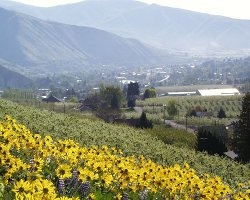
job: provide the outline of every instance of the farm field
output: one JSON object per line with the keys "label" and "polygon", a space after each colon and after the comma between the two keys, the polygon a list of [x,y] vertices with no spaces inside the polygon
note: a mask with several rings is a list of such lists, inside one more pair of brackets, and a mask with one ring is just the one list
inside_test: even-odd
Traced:
{"label": "farm field", "polygon": [[[137,106],[143,107],[143,109],[147,114],[152,121],[159,122],[163,120],[164,114],[167,119],[169,117],[166,108],[164,112],[164,108],[163,105],[168,105],[169,101],[175,101],[177,109],[177,113],[174,117],[174,119],[180,122],[184,123],[186,119],[186,113],[192,109],[199,107],[206,110],[211,113],[212,117],[206,117],[202,118],[196,117],[188,117],[189,124],[194,125],[206,125],[218,123],[227,125],[236,118],[240,113],[241,105],[241,101],[242,95],[237,96],[221,96],[211,97],[193,96],[175,97],[171,97],[167,96],[147,99],[144,101],[138,101]],[[217,115],[221,107],[225,111],[227,118],[222,119],[218,120]]]}

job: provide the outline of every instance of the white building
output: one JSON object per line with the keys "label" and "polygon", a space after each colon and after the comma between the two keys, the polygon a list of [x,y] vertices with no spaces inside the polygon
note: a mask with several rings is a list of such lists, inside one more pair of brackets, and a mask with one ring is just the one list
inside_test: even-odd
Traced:
{"label": "white building", "polygon": [[202,96],[227,96],[238,95],[241,93],[237,90],[239,89],[233,88],[227,88],[225,89],[210,89],[198,90],[198,94]]}
{"label": "white building", "polygon": [[193,91],[189,92],[168,92],[167,95],[170,96],[186,96],[197,95],[197,92]]}

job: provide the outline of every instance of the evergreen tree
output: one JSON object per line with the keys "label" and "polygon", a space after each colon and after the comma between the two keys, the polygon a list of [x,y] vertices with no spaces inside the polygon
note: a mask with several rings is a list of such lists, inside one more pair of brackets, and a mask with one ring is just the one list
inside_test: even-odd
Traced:
{"label": "evergreen tree", "polygon": [[234,131],[232,143],[234,150],[239,156],[239,160],[240,159],[244,162],[250,162],[250,93],[246,93],[242,100],[242,107],[241,112],[239,118],[239,120],[233,123],[234,127]]}
{"label": "evergreen tree", "polygon": [[127,97],[132,95],[135,96],[137,95],[137,97],[140,93],[139,89],[139,85],[138,82],[132,83],[134,82],[130,82],[128,85],[127,90]]}
{"label": "evergreen tree", "polygon": [[131,108],[135,107],[136,103],[136,99],[138,95],[139,97],[140,92],[139,90],[139,86],[138,82],[132,83],[131,81],[129,85],[128,83],[127,94],[127,106]]}
{"label": "evergreen tree", "polygon": [[226,118],[226,115],[224,110],[222,109],[224,108],[220,108],[219,112],[218,113],[217,117],[221,119],[222,118]]}
{"label": "evergreen tree", "polygon": [[220,139],[217,136],[216,138],[216,133],[213,133],[213,134],[209,131],[205,130],[207,129],[200,128],[198,132],[198,143],[197,147],[199,151],[205,151],[210,154],[216,154],[223,155],[227,150],[225,143]]}
{"label": "evergreen tree", "polygon": [[127,100],[127,106],[130,108],[134,108],[136,104],[136,98],[134,98],[133,96],[131,97]]}
{"label": "evergreen tree", "polygon": [[145,111],[144,113],[143,111],[139,120],[139,124],[136,126],[142,128],[142,129],[144,128],[148,129],[146,128],[153,128],[153,125],[151,121],[147,119]]}

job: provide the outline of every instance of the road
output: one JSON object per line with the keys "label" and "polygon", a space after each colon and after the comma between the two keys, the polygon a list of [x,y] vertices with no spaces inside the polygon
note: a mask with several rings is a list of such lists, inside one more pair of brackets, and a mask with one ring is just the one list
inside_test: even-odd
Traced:
{"label": "road", "polygon": [[187,132],[195,134],[195,129],[190,128],[185,126],[186,125],[179,124],[170,120],[165,120],[165,124],[169,125],[174,128],[181,130],[187,130]]}
{"label": "road", "polygon": [[[187,130],[187,132],[195,134],[195,129],[193,129],[189,127],[186,128],[186,126],[182,124],[179,124],[173,121],[169,120],[165,120],[165,124],[170,126],[176,129],[183,130]],[[143,110],[143,108],[141,107],[134,107],[134,110],[137,112],[141,114]]]}

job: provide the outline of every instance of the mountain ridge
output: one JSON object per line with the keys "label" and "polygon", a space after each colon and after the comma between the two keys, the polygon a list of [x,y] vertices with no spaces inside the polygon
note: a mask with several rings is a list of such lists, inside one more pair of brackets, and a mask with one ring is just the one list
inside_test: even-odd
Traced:
{"label": "mountain ridge", "polygon": [[77,3],[46,8],[25,7],[17,8],[19,7],[11,8],[45,19],[57,21],[64,23],[84,26],[84,25],[108,31],[119,35],[123,37],[129,37],[137,39],[149,45],[175,52],[185,52],[194,54],[209,55],[219,54],[227,51],[230,55],[235,53],[240,54],[245,51],[249,52],[250,50],[250,20],[243,20],[185,10],[178,8],[174,8],[152,4],[149,5],[141,2],[133,1],[120,1],[108,0],[104,2],[98,1],[85,1]]}
{"label": "mountain ridge", "polygon": [[31,87],[33,82],[28,78],[24,76],[19,73],[13,71],[5,67],[0,64],[0,88],[29,88]]}
{"label": "mountain ridge", "polygon": [[[0,58],[6,61],[23,66],[27,66],[31,68],[37,68],[42,67],[45,71],[48,70],[55,71],[60,70],[60,65],[65,65],[65,69],[69,68],[69,66],[78,70],[83,68],[80,66],[95,65],[100,65],[104,64],[109,65],[136,65],[150,63],[157,63],[159,59],[157,57],[158,53],[155,49],[145,45],[134,39],[123,38],[112,33],[94,28],[84,27],[73,25],[67,25],[54,22],[44,21],[37,18],[7,10],[0,8],[0,29],[4,31],[0,31]],[[47,67],[43,67],[44,65],[48,65]]]}

